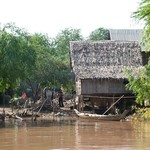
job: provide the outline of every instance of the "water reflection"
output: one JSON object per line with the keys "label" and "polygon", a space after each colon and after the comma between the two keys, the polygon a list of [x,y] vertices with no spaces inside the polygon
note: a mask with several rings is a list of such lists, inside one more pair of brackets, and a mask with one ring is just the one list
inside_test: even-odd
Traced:
{"label": "water reflection", "polygon": [[35,122],[29,121],[13,121],[2,123],[0,123],[0,149],[3,150],[27,150],[25,149],[34,150],[88,150],[95,149],[100,150],[98,149],[107,150],[137,150],[150,149],[150,143],[149,145],[150,135],[150,123],[136,122],[112,122],[110,121],[96,122],[77,120],[58,120],[52,121],[39,121]]}

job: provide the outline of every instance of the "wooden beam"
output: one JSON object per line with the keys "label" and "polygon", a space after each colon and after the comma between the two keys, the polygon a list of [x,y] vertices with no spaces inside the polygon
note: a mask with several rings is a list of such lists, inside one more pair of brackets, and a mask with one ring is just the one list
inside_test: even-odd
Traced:
{"label": "wooden beam", "polygon": [[[82,95],[85,97],[93,98],[104,99],[102,98],[111,99],[115,98],[113,99],[117,98],[117,99],[121,97],[113,97],[112,95],[112,97],[98,96],[86,95]],[[125,99],[132,98],[136,98],[136,96],[124,96],[123,98]]]}

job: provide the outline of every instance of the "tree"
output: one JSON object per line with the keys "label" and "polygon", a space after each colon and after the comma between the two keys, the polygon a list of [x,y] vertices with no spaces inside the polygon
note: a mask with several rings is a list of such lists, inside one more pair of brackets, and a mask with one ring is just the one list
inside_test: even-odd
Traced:
{"label": "tree", "polygon": [[150,75],[149,64],[144,67],[146,68],[140,69],[136,69],[136,76],[138,77],[134,77],[130,74],[132,74],[131,70],[129,71],[128,69],[127,73],[128,75],[128,79],[129,83],[126,85],[128,89],[133,91],[134,95],[135,93],[137,97],[136,100],[136,102],[140,104],[141,105],[145,104],[144,103],[144,100],[146,100],[150,101],[150,77],[149,77]]}
{"label": "tree", "polygon": [[90,33],[92,34],[89,35],[89,39],[92,40],[110,40],[110,37],[109,30],[108,30],[104,28],[99,28],[97,29]]}
{"label": "tree", "polygon": [[70,85],[71,79],[70,57],[69,56],[70,41],[75,40],[80,40],[83,38],[80,34],[80,30],[74,29],[66,29],[62,31],[54,38],[55,39],[50,38],[46,35],[40,34],[35,34],[31,36],[30,37],[30,41],[31,45],[35,50],[36,48],[36,57],[35,64],[34,68],[30,71],[26,77],[26,82],[25,80],[23,85],[28,85],[32,90],[32,94],[34,102],[37,98],[37,95],[40,87],[42,88],[46,86],[50,86],[53,90],[54,89],[61,86],[61,85],[65,86]]}
{"label": "tree", "polygon": [[55,55],[61,57],[62,55],[62,59],[64,59],[64,55],[66,59],[69,60],[68,58],[69,58],[70,41],[74,41],[79,40],[80,42],[83,38],[81,34],[80,35],[80,30],[78,29],[67,28],[63,30],[59,33],[57,35],[55,39]]}
{"label": "tree", "polygon": [[144,43],[145,51],[150,51],[150,0],[142,0],[140,4],[138,10],[133,13],[133,17],[137,19],[135,20],[142,21],[143,21],[145,25],[144,28],[144,33],[142,41],[143,45]]}
{"label": "tree", "polygon": [[56,36],[55,41],[55,46],[51,49],[52,51],[50,52],[54,52],[53,54],[57,61],[57,71],[55,75],[55,79],[59,85],[59,87],[62,83],[66,87],[68,83],[70,86],[70,83],[72,79],[72,75],[70,65],[70,58],[69,54],[70,48],[70,41],[79,41],[83,40],[83,38],[81,34],[80,35],[80,30],[78,29],[67,28],[63,30]]}
{"label": "tree", "polygon": [[[150,104],[150,60],[147,65],[143,68],[145,69],[140,69],[137,71],[138,77],[135,77],[133,78],[130,71],[128,71],[128,77],[129,83],[127,84],[127,88],[133,91],[137,96],[136,101],[142,105],[146,99]],[[144,30],[144,34],[142,39],[142,43],[144,44],[145,51],[150,51],[150,0],[142,0],[142,1],[139,6],[139,7],[136,12],[133,13],[133,17],[139,20],[140,21],[144,21],[145,25]]]}
{"label": "tree", "polygon": [[[0,91],[4,93],[7,88],[12,87],[10,88],[14,88],[16,87],[18,82],[20,79],[24,79],[26,76],[26,75],[34,65],[35,61],[35,50],[30,44],[29,39],[28,41],[29,35],[25,30],[24,30],[17,27],[13,24],[6,24],[0,31]],[[32,63],[32,67],[31,65]]]}

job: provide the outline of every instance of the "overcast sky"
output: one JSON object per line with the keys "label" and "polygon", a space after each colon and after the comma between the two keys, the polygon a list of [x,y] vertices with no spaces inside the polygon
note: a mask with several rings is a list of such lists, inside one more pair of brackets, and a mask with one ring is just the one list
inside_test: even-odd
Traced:
{"label": "overcast sky", "polygon": [[115,29],[127,29],[142,28],[142,25],[135,22],[135,20],[131,17],[131,13],[135,11],[139,5],[140,0],[0,0],[0,21],[1,25],[9,22],[13,22],[19,27],[24,28],[31,33],[36,33],[34,32],[43,33],[47,33],[51,37],[55,36],[62,30],[66,28],[70,28],[71,27],[77,29],[81,29],[81,34],[86,38],[89,34],[89,33],[100,27]]}

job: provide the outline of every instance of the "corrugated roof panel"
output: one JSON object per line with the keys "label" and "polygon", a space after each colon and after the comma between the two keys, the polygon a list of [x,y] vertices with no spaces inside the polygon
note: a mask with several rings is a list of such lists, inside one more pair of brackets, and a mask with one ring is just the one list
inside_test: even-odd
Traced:
{"label": "corrugated roof panel", "polygon": [[142,37],[142,30],[140,29],[109,29],[110,33],[110,39],[113,40],[129,41],[136,41],[140,42]]}

